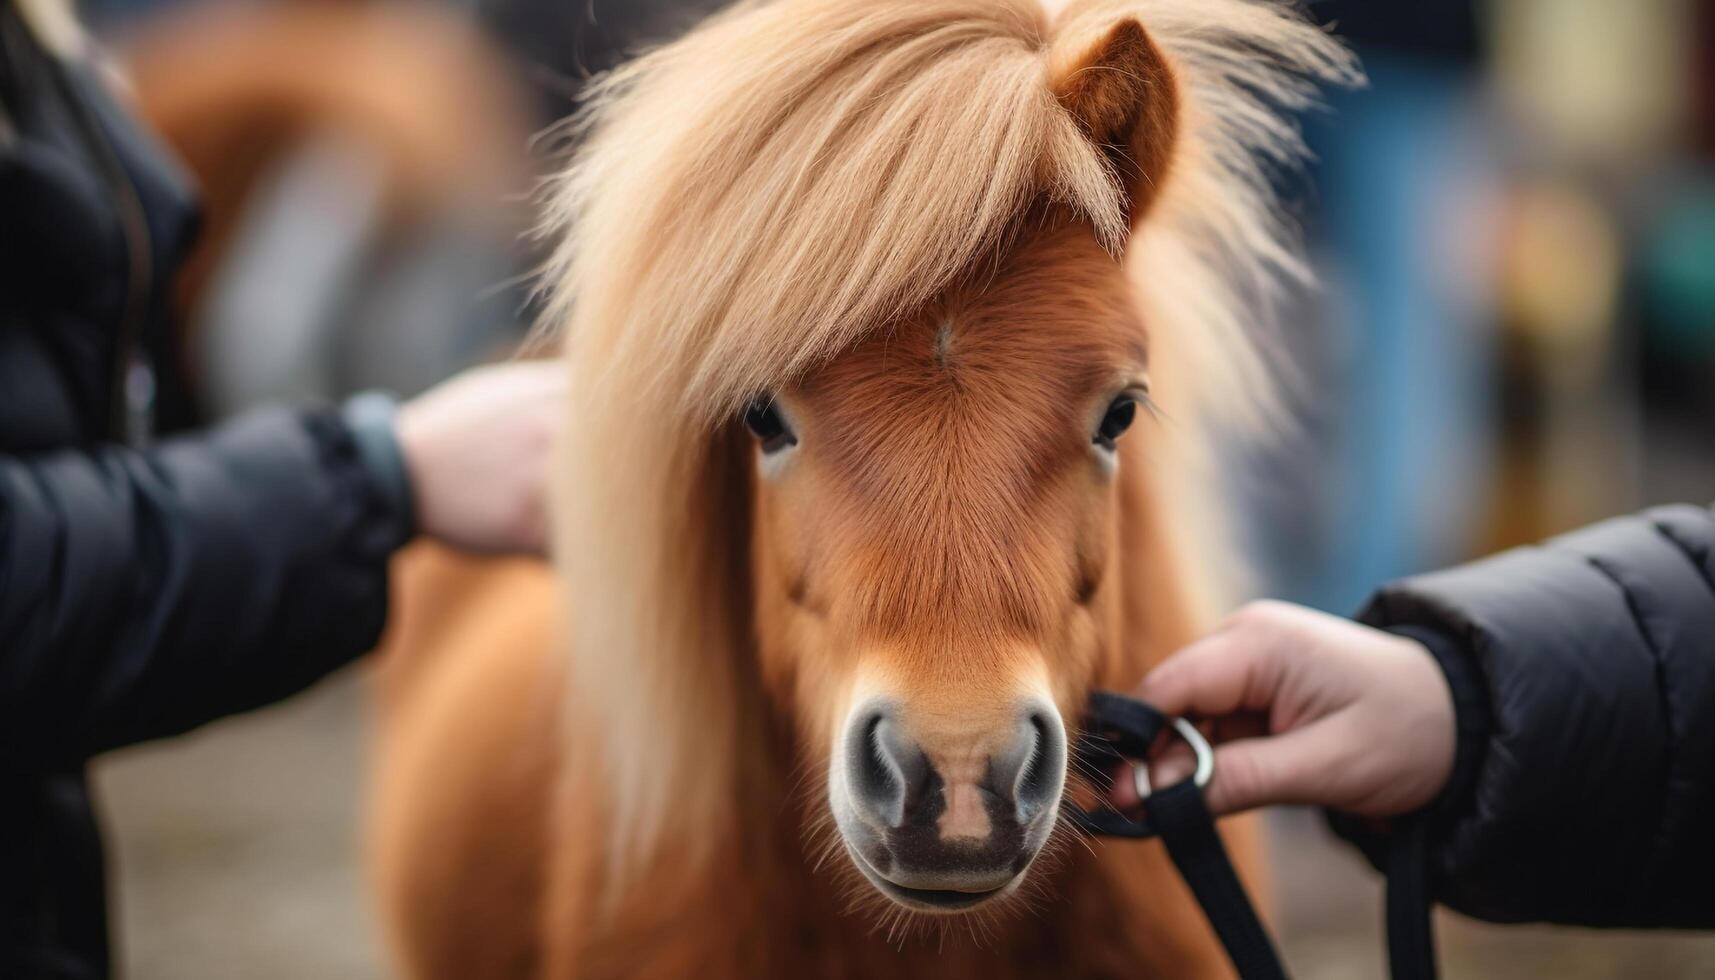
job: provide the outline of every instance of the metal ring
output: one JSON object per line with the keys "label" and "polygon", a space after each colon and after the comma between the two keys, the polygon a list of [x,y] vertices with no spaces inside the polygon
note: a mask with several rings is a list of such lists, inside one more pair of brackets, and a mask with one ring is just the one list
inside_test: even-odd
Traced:
{"label": "metal ring", "polygon": [[1148,764],[1141,762],[1132,762],[1132,769],[1134,788],[1137,796],[1140,801],[1147,799],[1152,793]]}
{"label": "metal ring", "polygon": [[[1192,779],[1199,789],[1206,788],[1212,778],[1214,770],[1214,753],[1207,740],[1195,726],[1184,718],[1173,718],[1171,723],[1182,739],[1192,748],[1196,762]],[[1141,801],[1147,799],[1153,791],[1147,762],[1133,761],[1133,787]]]}

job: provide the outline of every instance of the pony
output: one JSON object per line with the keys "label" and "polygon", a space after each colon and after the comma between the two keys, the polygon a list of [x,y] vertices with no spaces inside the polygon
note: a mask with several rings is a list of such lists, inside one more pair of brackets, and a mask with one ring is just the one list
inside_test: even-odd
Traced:
{"label": "pony", "polygon": [[[1358,82],[1358,67],[1336,39],[1271,0],[1087,0],[1051,14],[1024,0],[760,0],[742,3],[595,82],[568,166],[545,190],[547,316],[572,379],[567,428],[555,450],[554,567],[419,552],[403,561],[387,666],[371,837],[383,922],[406,977],[1222,976],[1226,959],[1158,844],[1084,842],[1059,815],[1068,801],[1096,802],[1069,749],[1089,690],[1133,686],[1152,664],[1211,624],[1242,577],[1222,521],[1214,440],[1279,432],[1278,366],[1259,332],[1284,283],[1306,274],[1271,190],[1275,171],[1303,153],[1290,113],[1312,104],[1319,84]],[[1263,887],[1258,828],[1242,818],[1222,826],[1252,888]]]}

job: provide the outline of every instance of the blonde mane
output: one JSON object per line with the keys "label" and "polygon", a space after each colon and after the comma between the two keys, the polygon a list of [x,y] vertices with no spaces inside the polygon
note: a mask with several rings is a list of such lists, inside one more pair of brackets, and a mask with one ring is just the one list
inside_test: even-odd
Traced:
{"label": "blonde mane", "polygon": [[[1357,68],[1340,44],[1280,5],[1256,0],[1117,0],[1080,4],[1054,19],[1020,0],[754,0],[599,80],[576,127],[582,146],[551,190],[548,226],[560,244],[547,272],[550,326],[560,332],[573,379],[572,424],[560,452],[555,543],[570,605],[573,715],[602,775],[613,870],[625,875],[654,858],[662,841],[714,841],[730,830],[743,746],[758,735],[760,705],[751,666],[743,482],[714,433],[752,396],[784,384],[932,298],[962,272],[994,259],[1031,206],[1052,200],[1088,222],[1104,245],[1134,261],[1151,331],[1160,397],[1182,422],[1253,426],[1270,414],[1271,370],[1252,332],[1280,279],[1304,273],[1269,191],[1269,168],[1303,152],[1287,111],[1307,105],[1315,81],[1357,81]],[[1180,78],[1183,123],[1169,178],[1129,246],[1121,178],[1049,92],[1053,61],[1128,15],[1144,23]]]}

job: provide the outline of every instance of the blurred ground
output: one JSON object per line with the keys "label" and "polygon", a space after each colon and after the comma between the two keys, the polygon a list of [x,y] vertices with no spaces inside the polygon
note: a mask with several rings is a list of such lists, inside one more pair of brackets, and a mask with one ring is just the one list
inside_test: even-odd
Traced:
{"label": "blurred ground", "polygon": [[366,761],[366,693],[361,670],[353,669],[283,705],[203,729],[184,738],[116,753],[97,764],[96,782],[108,826],[116,936],[123,978],[130,980],[348,980],[385,976],[360,864],[359,803]]}
{"label": "blurred ground", "polygon": [[[366,693],[361,670],[350,670],[286,705],[210,727],[181,740],[119,752],[98,765],[97,782],[104,799],[116,880],[116,922],[126,980],[358,980],[386,975],[362,877],[358,817],[365,759]],[[1281,938],[1296,976],[1321,980],[1381,977],[1380,882],[1358,858],[1331,840],[1314,814],[1297,811],[1280,813],[1274,823]],[[1555,977],[1570,980],[1642,977],[1668,979],[1715,976],[1715,937],[1674,934],[1618,934],[1532,927],[1495,928],[1444,915],[1439,926],[1444,973],[1449,978]]]}

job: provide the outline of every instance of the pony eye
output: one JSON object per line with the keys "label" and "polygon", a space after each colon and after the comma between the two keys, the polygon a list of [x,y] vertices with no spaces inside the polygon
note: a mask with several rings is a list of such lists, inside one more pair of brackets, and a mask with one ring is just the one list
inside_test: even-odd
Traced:
{"label": "pony eye", "polygon": [[797,438],[786,425],[774,403],[772,398],[759,398],[750,403],[744,414],[744,424],[758,440],[763,453],[772,453],[797,444]]}
{"label": "pony eye", "polygon": [[1137,409],[1137,398],[1130,394],[1122,394],[1111,403],[1099,425],[1093,440],[1094,444],[1104,449],[1111,451],[1115,449],[1115,442],[1134,422]]}

